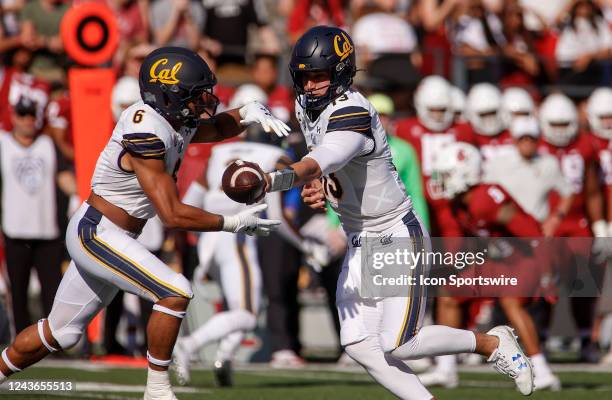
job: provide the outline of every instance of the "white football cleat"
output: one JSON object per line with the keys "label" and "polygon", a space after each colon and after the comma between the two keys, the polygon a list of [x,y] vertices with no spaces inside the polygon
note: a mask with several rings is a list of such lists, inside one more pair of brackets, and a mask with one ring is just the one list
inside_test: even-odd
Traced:
{"label": "white football cleat", "polygon": [[496,370],[501,373],[510,376],[514,381],[519,391],[524,395],[530,395],[534,389],[534,377],[533,368],[530,361],[526,356],[517,341],[512,328],[505,326],[496,326],[486,333],[500,338],[498,347],[491,355],[487,361],[493,363]]}
{"label": "white football cleat", "polygon": [[458,387],[459,381],[457,371],[445,371],[437,369],[433,369],[435,370],[417,375],[422,384],[427,387],[436,386],[440,386],[448,389],[452,389]]}
{"label": "white football cleat", "polygon": [[186,385],[190,383],[190,367],[191,353],[187,351],[183,345],[181,339],[178,339],[174,347],[173,352],[173,367],[172,369],[179,385]]}
{"label": "white football cleat", "polygon": [[557,376],[549,372],[549,373],[535,373],[534,384],[536,390],[541,390],[560,391],[562,387],[560,380]]}

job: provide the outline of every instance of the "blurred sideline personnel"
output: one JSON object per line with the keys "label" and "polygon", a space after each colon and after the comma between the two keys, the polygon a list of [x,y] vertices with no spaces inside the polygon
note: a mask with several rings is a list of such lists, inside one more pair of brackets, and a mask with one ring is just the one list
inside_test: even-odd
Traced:
{"label": "blurred sideline personnel", "polygon": [[[477,148],[464,142],[456,142],[448,145],[441,151],[435,165],[434,180],[442,190],[443,195],[451,201],[452,210],[462,229],[462,237],[542,237],[539,223],[522,209],[511,195],[496,183],[482,183],[481,155]],[[534,383],[536,389],[560,390],[560,380],[553,375],[541,350],[536,328],[533,320],[525,308],[525,299],[520,298],[543,295],[540,280],[551,275],[543,246],[525,251],[522,247],[510,241],[503,242],[509,252],[497,257],[487,257],[487,263],[479,268],[479,275],[488,273],[494,276],[515,276],[520,283],[516,291],[506,288],[477,287],[477,300],[484,298],[497,298],[507,319],[515,326],[527,353],[533,362],[535,376]],[[458,291],[450,287],[445,289],[446,294],[455,297],[438,297],[437,321],[446,325],[460,327],[461,315],[461,303],[473,299],[466,295],[465,290]],[[459,383],[455,355],[444,355],[436,358],[437,364],[435,370],[418,376],[424,385],[442,385],[449,388],[456,387]],[[474,275],[474,269],[468,267],[459,274]]]}
{"label": "blurred sideline personnel", "polygon": [[280,135],[285,135],[289,129],[282,122],[273,118],[267,109],[258,103],[252,103],[238,110],[230,110],[214,116],[217,103],[211,91],[217,81],[204,61],[196,54],[184,48],[164,47],[151,52],[141,65],[139,81],[142,99],[124,111],[97,163],[92,180],[92,194],[72,218],[67,231],[66,242],[72,261],[61,282],[49,318],[27,328],[2,353],[0,364],[0,380],[40,360],[50,353],[73,346],[78,342],[91,319],[112,300],[119,289],[148,299],[155,303],[148,327],[148,375],[144,399],[175,400],[167,370],[180,325],[192,295],[190,284],[182,275],[173,271],[136,240],[147,220],[158,214],[168,228],[202,231],[219,230],[252,234],[267,234],[280,222],[260,219],[256,215],[265,208],[260,206],[226,217],[183,204],[178,199],[175,180],[186,146],[191,142],[219,141],[239,134],[248,124],[257,122]]}
{"label": "blurred sideline personnel", "polygon": [[37,122],[37,110],[41,107],[32,99],[22,95],[12,111],[12,129],[10,133],[0,132],[0,155],[2,227],[6,253],[6,263],[10,287],[13,320],[16,334],[32,323],[28,307],[28,289],[32,267],[36,269],[41,289],[42,309],[47,315],[51,310],[55,293],[61,280],[61,264],[64,253],[63,234],[60,230],[60,220],[66,218],[57,202],[57,187],[70,196],[76,192],[75,178],[66,161],[58,150],[49,136],[42,134]]}
{"label": "blurred sideline personnel", "polygon": [[[347,354],[359,363],[382,385],[401,399],[428,400],[434,398],[403,361],[435,355],[476,352],[487,357],[499,371],[514,378],[519,389],[525,396],[533,392],[533,377],[531,364],[519,346],[511,329],[503,326],[496,327],[484,334],[437,325],[422,327],[426,296],[424,287],[416,286],[412,297],[366,298],[361,293],[361,253],[360,242],[368,237],[409,238],[420,248],[431,249],[429,235],[413,212],[411,203],[393,165],[385,131],[375,110],[361,94],[350,88],[356,71],[354,45],[347,33],[338,28],[319,26],[308,30],[297,42],[292,52],[290,68],[297,95],[296,115],[311,152],[286,169],[266,174],[267,190],[271,192],[287,190],[295,186],[306,185],[302,192],[305,203],[313,208],[324,208],[326,198],[339,216],[350,244],[338,282],[336,302],[341,323],[341,342]],[[413,269],[406,264],[406,275],[428,274],[429,265],[420,263]]]}
{"label": "blurred sideline personnel", "polygon": [[[215,380],[220,387],[233,385],[231,361],[246,333],[256,327],[258,311],[261,299],[262,274],[258,259],[256,240],[241,233],[236,235],[229,232],[207,232],[201,234],[198,241],[198,256],[201,269],[197,275],[205,275],[212,263],[218,266],[220,274],[220,284],[228,310],[215,314],[203,325],[186,337],[178,339],[174,350],[177,379],[182,385],[190,382],[190,357],[209,342],[220,341],[214,365]],[[221,178],[228,165],[238,159],[258,163],[265,172],[288,166],[291,161],[282,149],[273,145],[243,141],[220,144],[213,147],[211,155],[201,176],[191,184],[183,199],[184,203],[223,215],[232,215],[243,211],[247,206],[230,200],[222,190]],[[316,251],[320,263],[326,264],[324,248],[303,239],[295,228],[284,218],[280,191],[265,197],[268,218],[282,221],[278,231],[283,238],[312,259]],[[266,104],[268,96],[254,84],[246,84],[237,89],[229,107],[240,107],[255,101]],[[248,140],[248,131],[259,127],[252,127],[240,136]]]}
{"label": "blurred sideline personnel", "polygon": [[[572,203],[573,195],[570,185],[563,175],[559,162],[555,157],[549,154],[538,154],[538,145],[540,138],[540,131],[537,119],[529,116],[513,117],[509,124],[510,132],[516,147],[511,151],[489,160],[483,168],[483,182],[500,184],[517,202],[525,211],[542,224],[542,233],[548,237],[552,236],[557,224],[553,219],[558,215],[566,215]],[[554,190],[562,199],[551,213],[549,202],[549,197]]]}

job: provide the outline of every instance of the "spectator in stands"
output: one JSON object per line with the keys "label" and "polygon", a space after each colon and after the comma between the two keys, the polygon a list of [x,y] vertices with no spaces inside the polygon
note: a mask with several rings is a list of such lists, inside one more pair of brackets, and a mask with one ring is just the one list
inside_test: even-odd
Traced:
{"label": "spectator in stands", "polygon": [[505,2],[501,14],[502,29],[504,42],[502,43],[501,50],[504,56],[502,67],[502,84],[526,85],[535,83],[541,76],[543,70],[540,62],[537,57],[536,44],[536,33],[527,29],[524,22],[524,18],[522,6],[517,2]]}
{"label": "spectator in stands", "polygon": [[73,173],[68,170],[65,162],[49,137],[40,133],[36,126],[37,104],[24,95],[16,105],[12,114],[14,128],[10,134],[0,135],[0,170],[2,185],[2,228],[6,249],[6,261],[11,290],[14,325],[15,331],[19,332],[31,323],[28,307],[28,288],[31,268],[35,267],[40,281],[44,314],[50,312],[55,294],[61,279],[61,264],[64,252],[63,234],[58,227],[58,219],[56,203],[56,193],[57,187],[68,194],[76,194],[76,184]]}
{"label": "spectator in stands", "polygon": [[6,54],[6,52],[15,49],[21,45],[20,28],[18,16],[18,13],[24,5],[24,0],[1,0],[0,5],[0,54]]}
{"label": "spectator in stands", "polygon": [[37,105],[36,121],[37,129],[41,129],[43,125],[44,113],[44,108],[48,101],[49,91],[49,86],[47,82],[33,76],[26,72],[30,65],[32,58],[32,52],[24,47],[17,47],[10,55],[10,59],[4,66],[0,66],[0,130],[12,131],[12,114],[13,108],[23,95],[27,95],[30,99],[34,100]]}
{"label": "spectator in stands", "polygon": [[149,0],[107,0],[107,3],[113,11],[117,20],[120,37],[119,46],[115,54],[115,64],[122,62],[121,57],[125,56],[128,48],[137,44],[148,42],[150,37],[149,17],[150,11],[150,4]]}
{"label": "spectator in stands", "polygon": [[612,34],[610,28],[603,18],[601,9],[592,1],[584,0],[575,0],[569,3],[569,13],[563,10],[565,17],[561,18],[560,33],[556,49],[556,57],[559,67],[559,80],[561,84],[578,85],[589,85],[596,86],[601,83],[603,67],[598,61],[609,58],[612,53]]}
{"label": "spectator in stands", "polygon": [[204,26],[204,15],[201,3],[195,0],[155,0],[150,9],[150,20],[154,41],[157,46],[177,46],[190,48],[194,50],[198,49],[198,44],[200,37],[200,33]]}
{"label": "spectator in stands", "polygon": [[288,17],[287,26],[287,31],[289,35],[289,39],[292,44],[307,30],[314,26],[323,25],[343,27],[346,20],[342,6],[342,1],[338,0],[289,0],[290,5],[286,5],[292,10]]}
{"label": "spectator in stands", "polygon": [[365,7],[362,11],[363,15],[355,23],[353,27],[352,36],[359,55],[358,66],[367,68],[370,76],[392,83],[416,86],[419,74],[417,70],[422,63],[422,59],[416,35],[411,25],[404,19],[393,12],[398,1],[388,1],[383,4],[378,4]]}
{"label": "spectator in stands", "polygon": [[465,57],[465,66],[467,70],[469,84],[483,82],[497,82],[499,78],[499,68],[497,56],[500,52],[500,44],[504,42],[501,21],[484,7],[482,0],[466,0],[461,6],[454,19],[451,30],[451,39],[455,54],[461,57]]}
{"label": "spectator in stands", "polygon": [[64,68],[65,60],[62,40],[59,33],[61,20],[70,6],[68,2],[61,0],[33,0],[26,3],[20,13],[21,25],[21,35],[22,45],[33,51],[34,56],[30,70],[35,76],[50,80],[61,80],[65,73]]}
{"label": "spectator in stands", "polygon": [[258,28],[258,42],[261,47],[257,50],[263,52],[276,53],[280,51],[279,41],[274,32],[268,25],[268,17],[266,8],[263,0],[226,0],[222,2],[206,0],[204,4],[205,14],[205,26],[201,43],[202,48],[211,54],[217,61],[219,67],[229,63],[245,65],[246,61],[245,57],[248,43],[248,29],[255,24]]}
{"label": "spectator in stands", "polygon": [[252,67],[252,74],[253,82],[267,94],[267,104],[273,114],[278,118],[286,122],[290,120],[294,109],[294,100],[291,90],[287,87],[279,83],[278,65],[279,61],[276,56],[269,54],[256,54],[254,63]]}
{"label": "spectator in stands", "polygon": [[1,26],[7,36],[18,36],[20,32],[19,13],[24,6],[26,2],[25,0],[0,0],[0,4]]}

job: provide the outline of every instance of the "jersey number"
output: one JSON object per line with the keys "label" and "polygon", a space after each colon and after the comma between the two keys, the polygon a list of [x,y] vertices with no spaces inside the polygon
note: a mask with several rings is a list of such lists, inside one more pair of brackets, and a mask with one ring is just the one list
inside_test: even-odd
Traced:
{"label": "jersey number", "polygon": [[506,197],[502,191],[495,187],[491,187],[487,189],[487,194],[493,199],[496,204],[500,204],[504,201]]}
{"label": "jersey number", "polygon": [[326,197],[332,201],[336,201],[342,197],[343,191],[341,187],[340,183],[338,179],[333,172],[326,176],[322,177],[323,183],[323,189]]}
{"label": "jersey number", "polygon": [[146,111],[142,110],[137,110],[134,114],[133,118],[133,122],[135,123],[139,123],[142,121],[144,112]]}
{"label": "jersey number", "polygon": [[339,97],[333,101],[332,100],[332,105],[335,106],[337,101],[339,102],[342,101],[347,101],[348,99],[348,97],[345,92],[344,94],[343,94]]}

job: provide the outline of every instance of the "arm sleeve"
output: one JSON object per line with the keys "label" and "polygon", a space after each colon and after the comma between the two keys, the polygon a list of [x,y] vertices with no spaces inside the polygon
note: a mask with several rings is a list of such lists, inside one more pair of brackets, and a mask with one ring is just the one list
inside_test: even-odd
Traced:
{"label": "arm sleeve", "polygon": [[340,169],[346,165],[350,160],[358,156],[366,154],[372,151],[374,147],[374,141],[373,139],[359,133],[351,131],[336,131],[326,133],[323,138],[322,143],[304,157],[312,158],[318,163],[323,175],[327,175]]}

